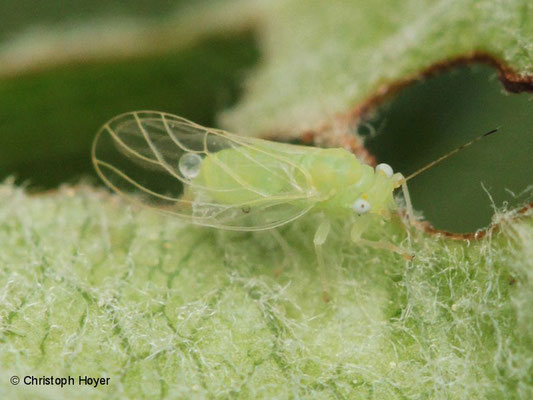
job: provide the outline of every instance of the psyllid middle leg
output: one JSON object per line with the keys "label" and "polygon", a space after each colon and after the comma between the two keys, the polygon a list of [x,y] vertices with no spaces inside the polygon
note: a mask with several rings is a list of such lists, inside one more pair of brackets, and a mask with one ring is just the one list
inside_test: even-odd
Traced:
{"label": "psyllid middle leg", "polygon": [[329,287],[327,279],[326,268],[323,251],[322,247],[326,240],[330,230],[331,225],[328,219],[324,219],[319,225],[315,234],[313,242],[315,247],[320,277],[321,277],[322,291],[323,300],[328,303],[330,299],[329,294]]}

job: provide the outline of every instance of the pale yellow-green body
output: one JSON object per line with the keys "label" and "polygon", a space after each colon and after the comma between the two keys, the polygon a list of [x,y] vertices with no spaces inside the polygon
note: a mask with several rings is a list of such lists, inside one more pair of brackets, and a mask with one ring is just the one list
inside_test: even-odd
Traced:
{"label": "pale yellow-green body", "polygon": [[[193,182],[200,187],[210,188],[209,194],[215,202],[229,205],[250,204],[250,207],[264,199],[286,196],[288,201],[299,201],[304,208],[312,203],[312,209],[332,215],[354,214],[353,205],[357,199],[363,198],[371,204],[371,213],[387,216],[396,206],[393,197],[393,189],[398,186],[398,176],[387,177],[384,173],[376,173],[372,167],[359,161],[354,155],[343,149],[322,149],[270,142],[261,142],[262,146],[256,145],[252,148],[226,149],[209,155],[203,160],[200,172]],[[291,147],[295,151],[290,156],[286,156]],[[259,194],[249,188],[260,188]],[[287,165],[295,166],[289,171]],[[280,154],[279,159],[271,156]]]}

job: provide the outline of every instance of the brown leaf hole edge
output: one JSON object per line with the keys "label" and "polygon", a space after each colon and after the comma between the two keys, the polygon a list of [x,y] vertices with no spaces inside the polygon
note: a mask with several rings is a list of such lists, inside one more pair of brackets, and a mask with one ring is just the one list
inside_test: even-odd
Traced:
{"label": "brown leaf hole edge", "polygon": [[[356,125],[356,122],[373,111],[384,102],[404,88],[415,83],[427,78],[432,77],[457,67],[481,63],[488,65],[497,69],[500,81],[506,90],[511,93],[533,92],[533,75],[521,75],[495,56],[484,52],[474,52],[441,61],[430,66],[418,73],[379,87],[374,93],[348,113],[335,116],[334,121],[323,125],[319,129],[302,132],[299,139],[305,144],[312,144],[330,147],[342,147],[347,149],[369,164],[375,166],[377,162],[375,157],[365,148],[363,142],[354,134],[346,133],[339,135],[329,135],[336,126],[350,127]],[[486,228],[470,233],[457,233],[436,229],[427,221],[418,221],[415,227],[427,233],[457,240],[479,240],[488,234],[499,229],[499,223],[493,223]],[[516,218],[533,210],[533,202],[516,211]],[[280,139],[279,135],[274,134],[268,137]]]}

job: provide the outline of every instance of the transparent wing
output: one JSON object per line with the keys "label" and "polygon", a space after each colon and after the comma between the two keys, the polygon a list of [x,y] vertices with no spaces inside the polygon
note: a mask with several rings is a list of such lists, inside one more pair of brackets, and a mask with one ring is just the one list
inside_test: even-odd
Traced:
{"label": "transparent wing", "polygon": [[316,202],[319,195],[314,189],[308,171],[298,163],[306,155],[319,149],[283,144],[252,138],[247,138],[203,127],[178,116],[153,111],[140,111],[119,115],[104,125],[97,134],[93,144],[92,157],[97,173],[109,187],[130,200],[176,216],[195,224],[233,230],[261,230],[275,227],[295,219],[307,212]]}

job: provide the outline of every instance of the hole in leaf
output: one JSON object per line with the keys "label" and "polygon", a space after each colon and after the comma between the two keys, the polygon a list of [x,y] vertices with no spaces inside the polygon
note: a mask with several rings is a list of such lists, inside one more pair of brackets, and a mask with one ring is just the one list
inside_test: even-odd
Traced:
{"label": "hole in leaf", "polygon": [[387,162],[406,176],[442,155],[475,137],[496,127],[500,127],[500,133],[491,136],[416,177],[408,183],[415,209],[423,212],[425,217],[435,228],[453,232],[471,232],[489,225],[493,214],[492,201],[497,208],[508,202],[509,206],[522,204],[526,200],[531,201],[531,192],[515,198],[509,191],[517,195],[533,184],[532,154],[533,150],[533,103],[531,94],[509,94],[504,91],[493,68],[483,65],[476,65],[452,70],[403,89],[394,99],[379,107],[373,117],[366,120],[376,128],[376,136],[367,139],[367,147],[377,158],[379,162]]}

